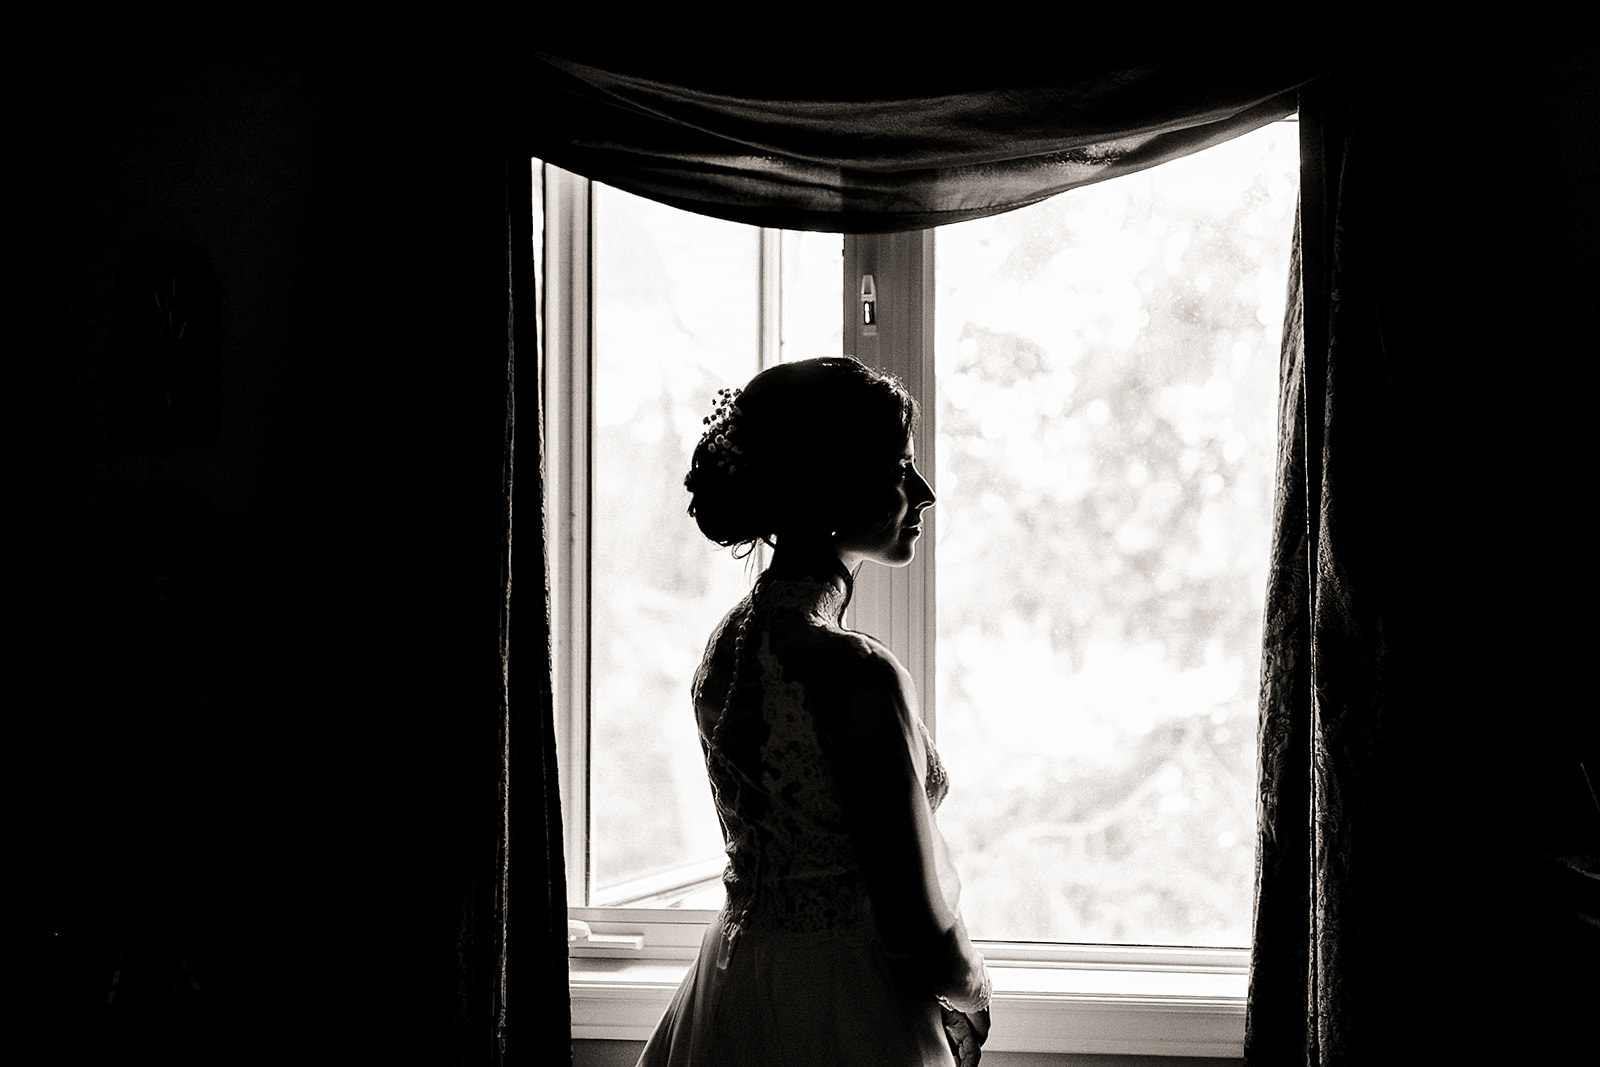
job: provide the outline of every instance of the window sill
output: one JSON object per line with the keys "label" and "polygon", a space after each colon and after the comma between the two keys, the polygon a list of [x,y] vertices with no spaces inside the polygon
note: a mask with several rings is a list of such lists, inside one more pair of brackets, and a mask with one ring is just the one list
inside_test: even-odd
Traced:
{"label": "window sill", "polygon": [[[983,944],[995,986],[995,1027],[985,1048],[997,1051],[1173,1056],[1236,1059],[1242,1056],[1248,960],[1244,950],[1205,951]],[[574,1039],[647,1040],[689,966],[683,958],[596,958],[575,955],[570,962]]]}

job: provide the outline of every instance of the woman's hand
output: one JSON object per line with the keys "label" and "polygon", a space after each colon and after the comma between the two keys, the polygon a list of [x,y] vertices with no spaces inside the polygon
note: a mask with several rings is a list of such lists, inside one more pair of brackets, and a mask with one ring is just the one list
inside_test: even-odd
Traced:
{"label": "woman's hand", "polygon": [[964,962],[969,978],[964,989],[947,991],[938,998],[943,1007],[969,1015],[988,1012],[992,993],[992,985],[985,961],[966,939],[964,928],[959,927],[951,933],[959,940],[976,962]]}

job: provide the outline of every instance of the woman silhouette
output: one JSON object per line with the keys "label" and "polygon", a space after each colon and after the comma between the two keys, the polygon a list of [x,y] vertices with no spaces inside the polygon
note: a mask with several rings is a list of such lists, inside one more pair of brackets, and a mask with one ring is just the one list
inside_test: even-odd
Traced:
{"label": "woman silhouette", "polygon": [[757,375],[744,389],[721,392],[686,476],[691,514],[706,537],[741,554],[762,542],[773,548],[770,565],[711,635],[691,692],[727,854],[725,906],[709,928],[700,953],[643,1053],[641,1067],[857,1064],[885,1067],[974,1064],[988,1028],[989,975],[958,914],[959,886],[933,819],[947,787],[943,768],[918,714],[911,679],[883,644],[842,624],[856,569],[864,562],[900,567],[911,561],[934,492],[915,467],[912,438],[917,403],[897,380],[845,356],[779,365]]}

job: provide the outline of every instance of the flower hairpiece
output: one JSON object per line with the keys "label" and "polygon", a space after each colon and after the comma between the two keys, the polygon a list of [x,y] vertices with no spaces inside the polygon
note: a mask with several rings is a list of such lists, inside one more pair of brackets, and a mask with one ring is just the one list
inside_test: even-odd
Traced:
{"label": "flower hairpiece", "polygon": [[718,468],[733,474],[737,469],[737,457],[743,456],[743,450],[736,444],[734,419],[741,413],[736,401],[741,391],[736,388],[719,389],[714,400],[712,413],[703,419],[703,423],[707,428],[702,437],[708,453],[714,457],[713,461]]}

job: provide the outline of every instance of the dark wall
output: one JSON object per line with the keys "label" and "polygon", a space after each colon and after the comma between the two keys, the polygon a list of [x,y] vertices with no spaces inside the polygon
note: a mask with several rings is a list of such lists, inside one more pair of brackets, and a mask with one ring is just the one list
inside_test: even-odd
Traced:
{"label": "dark wall", "polygon": [[27,338],[6,392],[5,494],[12,569],[8,700],[24,788],[26,918],[48,1011],[38,1015],[59,1062],[115,1062],[159,1050],[162,1062],[478,1061],[487,1000],[468,963],[483,950],[493,829],[498,529],[506,351],[504,168],[483,73],[442,35],[406,38],[321,24],[313,36],[243,14],[163,25],[141,20],[94,35],[60,25],[28,36],[37,64],[17,157],[35,183],[24,197]]}

